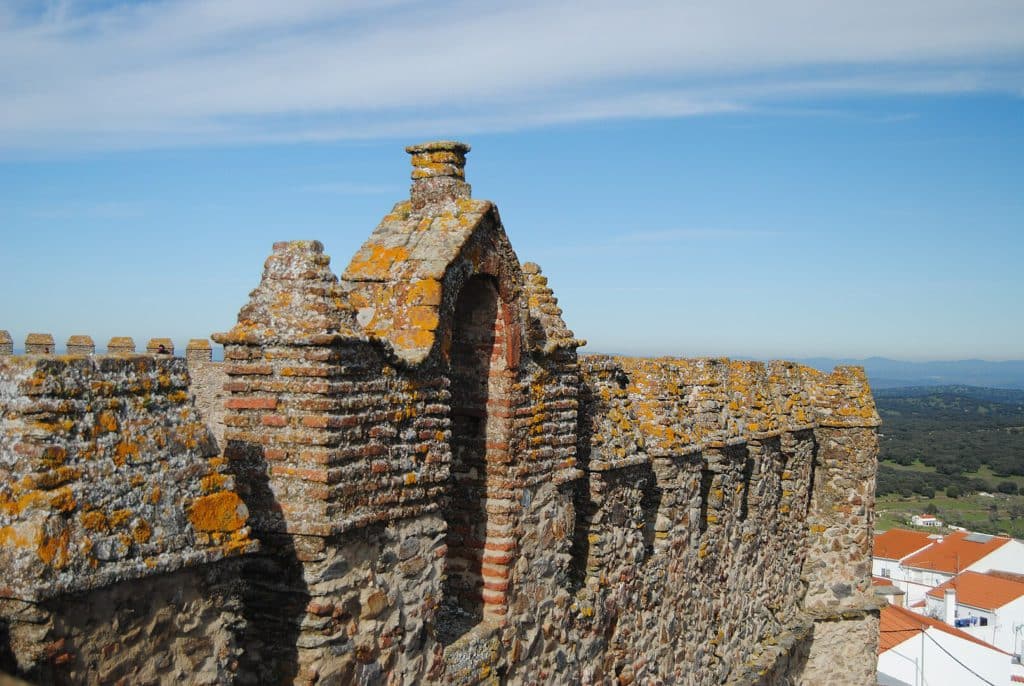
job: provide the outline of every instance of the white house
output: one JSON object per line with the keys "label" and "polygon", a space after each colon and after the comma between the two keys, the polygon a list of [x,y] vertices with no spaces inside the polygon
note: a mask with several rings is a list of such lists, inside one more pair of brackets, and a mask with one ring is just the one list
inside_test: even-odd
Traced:
{"label": "white house", "polygon": [[899,573],[908,595],[907,600],[910,607],[923,600],[928,591],[950,580],[964,571],[986,572],[992,570],[1007,570],[1015,572],[1024,572],[1024,543],[1010,538],[958,531],[938,538],[929,546],[901,560]]}
{"label": "white house", "polygon": [[1004,686],[1011,684],[1011,655],[941,621],[888,604],[881,612],[877,683],[886,686],[958,686],[988,683]]}
{"label": "white house", "polygon": [[923,514],[921,515],[915,515],[911,518],[911,522],[914,526],[931,527],[941,527],[944,523],[931,514]]}
{"label": "white house", "polygon": [[918,531],[895,528],[875,535],[873,545],[873,555],[872,572],[873,576],[892,579],[898,576],[899,562],[913,554],[922,550],[932,544],[941,536]]}
{"label": "white house", "polygon": [[999,573],[981,573],[968,571],[928,592],[926,598],[926,613],[930,616],[942,619],[969,634],[1019,657],[1024,651],[1024,580]]}
{"label": "white house", "polygon": [[[873,544],[872,575],[878,578],[887,579],[898,589],[907,594],[911,583],[906,570],[900,567],[901,561],[926,548],[942,538],[941,535],[903,529],[892,529],[875,535]],[[924,590],[916,594],[915,600],[920,600]]]}

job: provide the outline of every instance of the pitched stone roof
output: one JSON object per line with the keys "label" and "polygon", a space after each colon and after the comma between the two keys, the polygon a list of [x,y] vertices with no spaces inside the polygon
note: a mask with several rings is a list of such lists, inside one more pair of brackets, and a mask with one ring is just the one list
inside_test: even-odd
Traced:
{"label": "pitched stone roof", "polygon": [[459,199],[437,215],[414,213],[411,201],[399,203],[383,219],[349,264],[342,276],[343,286],[349,302],[354,309],[359,327],[368,336],[389,341],[399,359],[415,364],[426,358],[433,346],[440,318],[443,290],[442,284],[448,269],[487,217],[501,225],[492,204],[487,201]]}
{"label": "pitched stone roof", "polygon": [[276,243],[273,247],[273,252],[266,261],[261,282],[251,294],[249,303],[240,311],[237,324],[228,332],[213,335],[214,340],[219,343],[271,343],[281,339],[293,342],[324,343],[333,338],[349,338],[358,337],[351,308],[338,286],[337,278],[329,268],[330,258],[323,253],[323,245],[318,241],[292,241]]}

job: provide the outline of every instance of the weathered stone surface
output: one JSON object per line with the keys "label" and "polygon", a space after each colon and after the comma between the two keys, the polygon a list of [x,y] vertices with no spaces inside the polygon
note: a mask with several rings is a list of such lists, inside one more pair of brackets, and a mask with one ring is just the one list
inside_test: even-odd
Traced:
{"label": "weathered stone surface", "polygon": [[[868,592],[878,419],[862,370],[842,367],[827,375],[789,362],[583,356],[540,267],[518,261],[492,203],[472,200],[465,179],[465,144],[437,142],[412,147],[412,196],[387,215],[338,280],[318,241],[275,243],[259,283],[230,331],[213,337],[224,346],[224,362],[211,362],[209,345],[190,344],[184,361],[160,355],[88,358],[0,357],[0,465],[7,486],[0,486],[0,558],[16,571],[0,594],[0,621],[10,627],[7,664],[0,630],[0,667],[59,682],[385,684],[780,684],[872,684],[878,610]],[[113,630],[93,619],[104,611],[117,618]]]}
{"label": "weathered stone surface", "polygon": [[232,486],[209,432],[189,402],[187,369],[183,360],[158,356],[49,357],[27,356],[0,359],[0,476],[0,566],[6,571],[0,583],[0,596],[35,600],[159,573],[244,552],[253,546],[242,516],[233,520],[239,525],[211,536],[195,527],[187,512],[210,517],[221,503],[212,503],[203,496],[229,493]]}

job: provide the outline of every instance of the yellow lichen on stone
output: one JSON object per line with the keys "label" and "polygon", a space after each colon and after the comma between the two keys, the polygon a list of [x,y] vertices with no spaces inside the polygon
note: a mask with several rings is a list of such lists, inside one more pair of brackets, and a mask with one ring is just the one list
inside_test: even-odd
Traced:
{"label": "yellow lichen on stone", "polygon": [[211,473],[200,480],[201,489],[205,493],[210,493],[223,490],[226,479],[224,475],[217,473]]}
{"label": "yellow lichen on stone", "polygon": [[80,520],[83,527],[88,530],[100,532],[105,532],[109,530],[109,524],[106,515],[98,510],[88,510],[80,515]]}
{"label": "yellow lichen on stone", "polygon": [[228,491],[223,491],[197,498],[189,509],[189,519],[196,530],[202,532],[229,532],[234,531],[244,526],[248,516],[248,509],[236,493]]}
{"label": "yellow lichen on stone", "polygon": [[96,425],[99,433],[111,433],[117,431],[119,427],[116,417],[110,411],[103,411],[97,416]]}
{"label": "yellow lichen on stone", "polygon": [[150,539],[153,531],[146,521],[139,519],[132,529],[132,536],[136,543],[142,544],[148,542]]}
{"label": "yellow lichen on stone", "polygon": [[347,276],[352,277],[383,279],[388,275],[392,265],[396,262],[406,260],[410,253],[404,246],[387,247],[379,245],[370,245],[359,253],[348,267]]}
{"label": "yellow lichen on stone", "polygon": [[66,486],[57,489],[50,498],[50,504],[52,508],[62,512],[69,512],[75,509],[77,503],[70,487]]}
{"label": "yellow lichen on stone", "polygon": [[120,509],[113,512],[109,518],[110,526],[113,527],[120,527],[134,515],[130,509]]}
{"label": "yellow lichen on stone", "polygon": [[68,545],[70,540],[70,531],[64,528],[60,533],[54,536],[50,536],[41,531],[37,543],[37,554],[44,564],[50,565],[57,569],[61,568],[67,564],[69,557]]}

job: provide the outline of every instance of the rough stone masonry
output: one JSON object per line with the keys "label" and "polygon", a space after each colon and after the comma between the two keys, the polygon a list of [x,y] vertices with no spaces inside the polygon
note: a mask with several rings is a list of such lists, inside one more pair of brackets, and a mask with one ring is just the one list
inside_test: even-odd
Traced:
{"label": "rough stone masonry", "polygon": [[203,684],[873,684],[879,615],[869,584],[878,418],[862,369],[843,366],[828,374],[788,362],[583,356],[540,267],[518,261],[493,203],[473,199],[463,171],[469,147],[452,141],[412,146],[412,193],[386,215],[338,278],[317,241],[278,242],[234,327],[212,338],[224,346],[224,362],[212,362],[208,341],[194,339],[181,359],[169,339],[154,339],[140,355],[131,339],[115,338],[101,356],[88,336],[76,336],[58,356],[51,335],[31,334],[24,355],[13,356],[10,335],[0,335],[0,669],[40,684]]}

